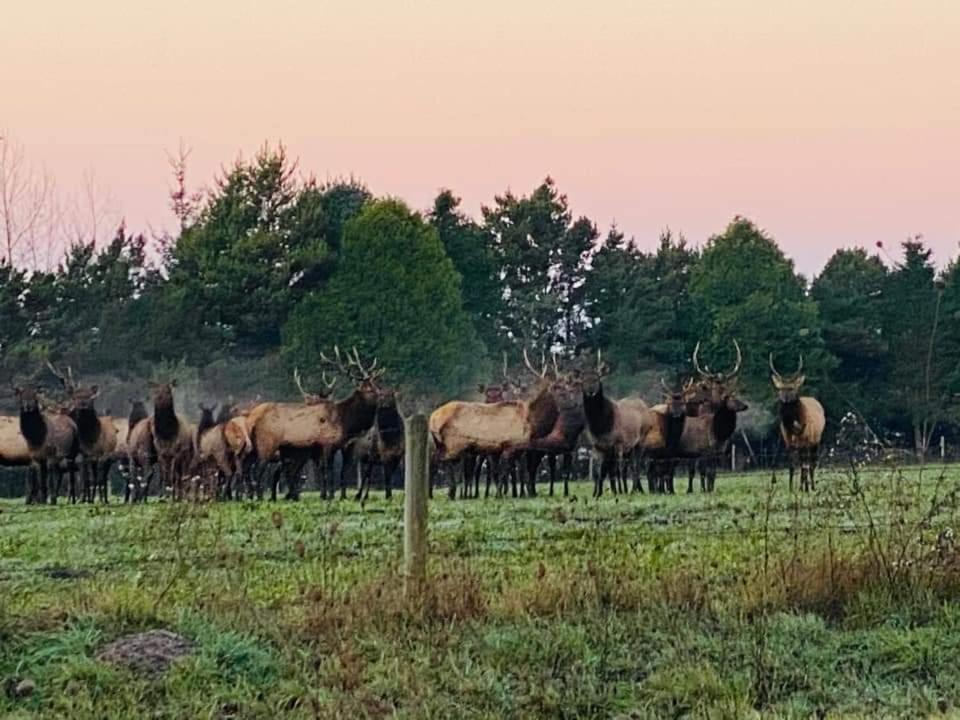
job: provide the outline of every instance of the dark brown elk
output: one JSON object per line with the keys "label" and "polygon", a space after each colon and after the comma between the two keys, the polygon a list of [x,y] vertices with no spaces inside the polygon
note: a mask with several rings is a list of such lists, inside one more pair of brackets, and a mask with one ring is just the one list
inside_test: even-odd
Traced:
{"label": "dark brown elk", "polygon": [[[365,366],[356,348],[346,354],[346,363],[340,353],[339,348],[335,346],[333,360],[321,352],[320,357],[325,366],[351,379],[354,384],[354,391],[346,398],[336,402],[326,401],[331,407],[334,420],[342,433],[336,442],[321,448],[326,471],[321,473],[321,480],[327,480],[326,488],[321,484],[321,497],[334,497],[335,488],[333,484],[334,454],[341,451],[342,460],[340,471],[340,497],[345,500],[347,480],[352,466],[347,448],[351,443],[364,435],[374,426],[384,390],[380,383],[386,369],[378,367],[377,358]],[[321,456],[314,458],[319,463]]]}
{"label": "dark brown elk", "polygon": [[[578,385],[579,376],[574,374],[564,393],[555,394],[559,412],[556,424],[545,437],[532,440],[526,452],[527,477],[533,494],[540,464],[545,456],[547,458],[550,478],[549,495],[554,496],[554,487],[557,475],[557,457],[563,458],[562,472],[565,498],[569,496],[569,481],[573,473],[574,455],[586,423]],[[555,354],[553,355],[554,377],[559,379],[561,375]]]}
{"label": "dark brown elk", "polygon": [[381,468],[383,476],[385,496],[389,500],[392,496],[392,479],[404,456],[405,446],[404,423],[397,406],[395,391],[385,389],[382,392],[373,427],[348,447],[354,462],[358,463],[361,481],[356,498],[365,501],[368,497],[374,471],[377,467]]}
{"label": "dark brown elk", "polygon": [[[562,381],[548,379],[546,362],[542,371],[531,370],[540,378],[531,399],[490,403],[451,401],[434,410],[429,419],[429,430],[434,443],[436,461],[449,466],[458,461],[466,454],[503,456],[509,463],[515,454],[527,447],[531,440],[547,435],[557,422],[558,410],[552,392],[561,389]],[[451,477],[450,488],[451,499],[456,496],[456,480]],[[464,469],[464,485],[469,483],[471,474]],[[518,492],[514,475],[514,495]],[[525,352],[525,362],[532,369]]]}
{"label": "dark brown elk", "polygon": [[785,378],[775,368],[772,352],[769,358],[772,382],[777,392],[777,408],[781,434],[788,455],[789,467],[789,487],[792,492],[795,468],[799,463],[801,491],[815,490],[815,473],[822,436],[825,426],[825,414],[822,404],[812,396],[800,396],[800,391],[805,381],[802,355],[800,356],[797,370],[791,377]]}
{"label": "dark brown elk", "polygon": [[[28,503],[49,501],[55,504],[58,496],[64,468],[68,465],[73,466],[77,453],[77,427],[73,420],[65,413],[47,413],[41,409],[39,396],[33,387],[17,387],[16,394],[19,405],[19,423],[20,431],[27,444],[31,462],[40,477],[27,498]],[[49,470],[53,471],[54,482],[52,487],[48,486]]]}
{"label": "dark brown elk", "polygon": [[[68,397],[67,411],[77,426],[78,450],[81,457],[80,474],[81,498],[83,502],[94,502],[98,493],[102,502],[108,502],[108,482],[110,468],[115,460],[117,444],[117,431],[112,418],[98,415],[95,404],[100,388],[96,385],[87,387],[77,385],[72,370],[69,366],[66,373],[61,373],[49,361],[46,366],[60,381]],[[75,486],[70,486],[70,501],[75,503],[78,499]]]}
{"label": "dark brown elk", "polygon": [[736,358],[733,368],[726,372],[714,372],[707,366],[701,367],[699,360],[699,341],[693,353],[693,365],[699,376],[696,398],[693,402],[695,416],[687,418],[681,438],[678,456],[690,462],[688,493],[693,493],[693,479],[698,467],[701,474],[701,491],[712,492],[715,488],[715,482],[718,465],[725,456],[736,428],[737,414],[748,408],[737,396],[738,377],[742,366],[742,356],[738,342],[734,341]]}
{"label": "dark brown elk", "polygon": [[626,464],[640,448],[658,444],[649,435],[656,430],[649,406],[638,396],[615,400],[606,396],[602,381],[610,370],[598,350],[596,368],[588,368],[583,372],[581,384],[583,406],[587,433],[595,454],[601,460],[601,467],[594,480],[594,498],[603,495],[603,480],[610,476],[611,489],[614,493],[626,492]]}
{"label": "dark brown elk", "polygon": [[160,471],[161,488],[171,487],[174,500],[184,499],[184,479],[192,463],[194,427],[176,412],[174,398],[175,381],[171,382],[152,384],[154,409],[151,421],[152,438]]}

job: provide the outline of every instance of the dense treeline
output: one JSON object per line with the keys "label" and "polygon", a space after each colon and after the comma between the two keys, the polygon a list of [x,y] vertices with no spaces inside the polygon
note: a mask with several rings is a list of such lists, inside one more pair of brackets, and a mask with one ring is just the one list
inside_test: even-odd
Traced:
{"label": "dense treeline", "polygon": [[518,358],[520,346],[574,355],[601,347],[624,387],[652,393],[658,378],[688,371],[691,347],[701,339],[705,357],[718,366],[728,361],[732,336],[744,347],[743,393],[761,407],[770,400],[768,357],[773,352],[782,371],[791,369],[802,352],[810,388],[823,399],[831,418],[853,412],[880,435],[918,448],[956,429],[960,373],[960,264],[955,260],[939,274],[921,238],[904,241],[898,260],[887,263],[861,249],[839,249],[812,283],[800,276],[769,234],[739,216],[699,249],[668,230],[652,253],[641,250],[614,226],[604,237],[589,218],[573,216],[566,198],[549,178],[527,195],[497,195],[476,221],[461,211],[456,194],[443,189],[427,212],[416,212],[397,199],[375,198],[363,184],[352,179],[322,184],[301,176],[282,148],[261,150],[252,160],[235,162],[204,196],[188,194],[181,180],[170,199],[180,224],[177,235],[155,244],[121,226],[108,245],[74,244],[56,271],[31,273],[0,263],[0,344],[3,379],[41,379],[44,359],[137,386],[144,379],[178,375],[215,395],[290,397],[290,370],[299,365],[307,383],[318,381],[318,350],[339,343],[379,357],[399,386],[431,400],[462,393],[497,371],[502,351]]}

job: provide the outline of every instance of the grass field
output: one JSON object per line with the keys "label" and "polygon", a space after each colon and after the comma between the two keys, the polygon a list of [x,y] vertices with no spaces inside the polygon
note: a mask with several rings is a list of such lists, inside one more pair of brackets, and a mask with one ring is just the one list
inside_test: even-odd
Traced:
{"label": "grass field", "polygon": [[[798,497],[766,475],[720,476],[716,495],[591,497],[586,483],[575,484],[573,497],[451,502],[442,496],[430,503],[430,581],[427,596],[417,603],[404,599],[400,575],[402,493],[391,502],[324,502],[309,493],[301,503],[28,507],[8,501],[0,508],[0,717],[122,718],[388,717],[918,717],[951,715],[960,700],[960,562],[953,543],[960,468],[899,471],[880,467],[860,473],[824,471],[816,494]],[[97,649],[118,636],[163,627],[194,640],[196,650],[159,677],[142,676],[96,660]],[[30,695],[12,690],[24,678],[36,687]]]}

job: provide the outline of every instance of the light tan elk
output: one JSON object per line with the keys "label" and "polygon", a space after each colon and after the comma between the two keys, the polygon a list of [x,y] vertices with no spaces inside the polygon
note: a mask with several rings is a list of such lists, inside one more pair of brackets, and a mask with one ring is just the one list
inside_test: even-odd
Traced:
{"label": "light tan elk", "polygon": [[184,498],[184,479],[192,463],[194,427],[176,412],[174,398],[175,380],[168,383],[152,383],[154,408],[150,423],[153,445],[160,471],[161,488],[172,487],[173,499],[178,500]]}
{"label": "light tan elk", "polygon": [[201,416],[194,435],[193,464],[193,471],[199,476],[200,488],[206,498],[211,499],[219,497],[229,498],[232,493],[231,488],[239,470],[235,456],[227,441],[224,430],[229,417],[215,418],[216,405],[208,407],[200,403]]}
{"label": "light tan elk", "polygon": [[27,486],[26,497],[31,499],[38,480],[36,470],[32,464],[29,448],[23,436],[20,431],[19,418],[15,416],[0,416],[0,467],[29,467],[29,475],[27,479]]}
{"label": "light tan elk", "polygon": [[776,370],[772,352],[769,357],[772,383],[777,392],[778,415],[781,433],[788,456],[789,468],[789,487],[792,492],[796,464],[800,466],[800,482],[802,491],[815,490],[815,473],[822,436],[825,426],[825,414],[822,404],[812,396],[800,396],[800,391],[805,381],[803,370],[803,356],[799,357],[798,368],[792,377],[785,378]]}
{"label": "light tan elk", "polygon": [[149,494],[149,484],[153,469],[157,462],[157,455],[153,440],[153,420],[148,414],[144,403],[139,400],[131,400],[131,408],[127,421],[127,431],[122,443],[126,450],[128,474],[124,496],[124,502],[144,502]]}
{"label": "light tan elk", "polygon": [[[674,493],[673,481],[676,466],[680,453],[680,445],[688,416],[697,414],[692,401],[695,390],[695,383],[692,377],[677,387],[670,387],[662,377],[661,384],[664,394],[663,402],[651,408],[655,422],[660,426],[658,432],[650,435],[664,440],[661,447],[644,448],[645,454],[649,460],[647,467],[648,488],[651,493]],[[636,489],[640,490],[638,478]]]}
{"label": "light tan elk", "polygon": [[[558,415],[557,405],[550,392],[562,389],[563,381],[555,378],[551,381],[547,376],[546,363],[541,372],[533,368],[524,350],[525,363],[539,379],[531,399],[491,403],[451,401],[436,409],[430,416],[429,429],[435,448],[437,462],[451,464],[461,459],[465,453],[501,456],[509,460],[517,452],[528,446],[531,440],[547,435],[556,423]],[[456,497],[456,481],[451,477],[450,496]],[[464,485],[470,482],[470,474],[464,469]],[[514,492],[516,495],[516,480],[514,480]]]}
{"label": "light tan elk", "polygon": [[[27,495],[27,503],[45,503],[49,500],[55,504],[58,496],[64,468],[68,466],[72,474],[77,451],[77,426],[67,414],[45,412],[41,409],[39,397],[34,387],[17,387],[16,392],[19,405],[19,424],[21,433],[26,442],[32,464],[39,474],[39,478]],[[53,470],[54,480],[53,487],[48,487],[48,473]]]}
{"label": "light tan elk", "polygon": [[[69,365],[65,374],[57,370],[49,361],[46,366],[60,381],[68,397],[67,411],[77,426],[78,450],[81,457],[80,472],[81,501],[93,502],[99,492],[101,502],[108,503],[108,481],[110,468],[114,461],[117,445],[117,432],[112,418],[99,416],[95,407],[95,401],[99,394],[99,387],[95,385],[87,387],[77,385]],[[78,500],[75,486],[71,483],[69,500],[74,504]]]}
{"label": "light tan elk", "polygon": [[595,454],[601,461],[601,468],[594,481],[594,497],[602,496],[604,479],[609,476],[613,493],[626,492],[626,466],[628,461],[644,448],[653,448],[665,445],[665,439],[658,437],[659,428],[648,405],[638,397],[630,397],[615,401],[605,395],[602,380],[609,372],[609,366],[603,362],[601,352],[597,351],[597,367],[585,369],[581,381],[583,407],[588,436]]}
{"label": "light tan elk", "polygon": [[699,360],[699,341],[693,353],[693,365],[699,376],[691,405],[693,417],[687,417],[677,455],[689,461],[688,493],[693,493],[693,479],[699,467],[702,492],[712,492],[715,488],[717,469],[721,461],[726,455],[736,428],[737,414],[748,408],[737,396],[739,374],[742,368],[742,355],[738,342],[734,340],[736,358],[733,368],[726,372],[714,372],[707,366],[701,367]]}

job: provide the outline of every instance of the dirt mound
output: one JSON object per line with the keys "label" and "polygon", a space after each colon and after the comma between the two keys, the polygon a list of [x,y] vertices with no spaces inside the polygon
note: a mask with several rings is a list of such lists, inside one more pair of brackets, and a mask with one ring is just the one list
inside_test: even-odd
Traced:
{"label": "dirt mound", "polygon": [[186,638],[166,630],[153,630],[120,638],[102,647],[96,656],[100,661],[125,667],[140,675],[154,677],[165,673],[174,661],[193,652],[194,643]]}

